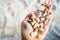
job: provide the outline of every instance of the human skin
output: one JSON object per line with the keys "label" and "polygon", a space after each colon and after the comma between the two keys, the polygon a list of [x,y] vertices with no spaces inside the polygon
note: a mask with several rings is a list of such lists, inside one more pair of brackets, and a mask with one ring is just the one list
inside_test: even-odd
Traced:
{"label": "human skin", "polygon": [[[22,26],[22,31],[21,29],[22,33],[22,37],[23,35],[22,39],[23,40],[23,38],[26,38],[24,40],[26,39],[27,40],[43,40],[45,37],[48,31],[49,26],[45,26],[42,30],[41,28],[39,32],[38,32],[41,37],[42,38],[31,37],[30,33],[34,30],[33,29],[31,25],[27,22],[29,19],[30,15],[34,16],[33,17],[37,15],[34,15],[33,11],[32,13],[29,13],[23,21],[22,24],[21,28]],[[28,25],[25,24],[28,23]]]}
{"label": "human skin", "polygon": [[[43,40],[45,37],[48,31],[50,23],[51,23],[52,17],[53,14],[51,12],[51,18],[49,18],[50,20],[48,24],[49,25],[45,25],[44,28],[39,30],[38,33],[40,36],[39,38],[35,37],[33,37],[29,34],[34,31],[33,30],[33,29],[31,25],[30,26],[30,22],[29,24],[28,22],[30,16],[34,17],[32,18],[37,17],[34,13],[35,12],[32,12],[28,14],[22,22],[21,26],[22,28],[22,37],[23,35],[22,40],[24,36],[25,39],[23,40],[27,39],[25,40]],[[50,0],[47,5],[46,3],[45,6],[43,3],[44,6],[48,8],[48,10],[51,10],[52,6],[51,8]]]}

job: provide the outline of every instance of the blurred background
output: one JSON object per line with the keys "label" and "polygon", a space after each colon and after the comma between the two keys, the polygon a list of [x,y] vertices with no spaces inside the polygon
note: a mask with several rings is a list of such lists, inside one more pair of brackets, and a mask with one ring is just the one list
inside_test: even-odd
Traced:
{"label": "blurred background", "polygon": [[53,14],[53,18],[51,23],[50,26],[49,30],[44,40],[60,40],[60,0],[51,0],[53,8],[52,7]]}
{"label": "blurred background", "polygon": [[[23,13],[28,10],[28,9],[33,11],[35,11],[37,8],[35,7],[41,3],[45,1],[48,1],[48,0],[0,0],[0,40],[21,40],[21,26],[19,22],[21,21],[21,18],[23,18],[23,15],[27,15]],[[53,17],[52,17],[53,18],[49,30],[44,40],[60,40],[60,0],[50,0],[52,5],[52,12],[53,12]],[[27,12],[26,13],[27,13]],[[23,20],[23,19],[22,20]]]}

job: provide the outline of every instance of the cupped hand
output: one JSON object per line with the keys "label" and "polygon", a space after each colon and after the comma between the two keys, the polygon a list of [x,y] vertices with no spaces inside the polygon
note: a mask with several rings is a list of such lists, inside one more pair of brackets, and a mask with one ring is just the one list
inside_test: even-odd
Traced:
{"label": "cupped hand", "polygon": [[32,33],[34,29],[33,29],[31,25],[28,21],[30,17],[35,18],[37,16],[32,12],[28,14],[23,21],[21,25],[23,26],[21,26],[22,28],[21,32],[22,30],[22,37],[23,35],[22,40],[24,36],[25,39],[23,40],[43,40],[45,37],[48,31],[49,26],[44,26],[44,28],[42,29],[40,28],[39,32],[38,30],[39,38],[35,37],[33,37],[30,35],[31,31]]}

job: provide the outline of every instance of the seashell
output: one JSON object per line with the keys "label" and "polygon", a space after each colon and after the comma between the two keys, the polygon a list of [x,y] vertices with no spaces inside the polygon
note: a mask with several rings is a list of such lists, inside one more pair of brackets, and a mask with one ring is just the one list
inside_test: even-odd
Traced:
{"label": "seashell", "polygon": [[44,21],[46,19],[42,17],[41,20],[42,21]]}
{"label": "seashell", "polygon": [[36,23],[34,26],[34,28],[37,28],[39,25],[39,23]]}
{"label": "seashell", "polygon": [[38,18],[36,18],[36,22],[39,22],[41,20]]}
{"label": "seashell", "polygon": [[30,18],[28,21],[32,22],[31,21]]}
{"label": "seashell", "polygon": [[43,15],[45,17],[47,15],[46,11]]}
{"label": "seashell", "polygon": [[42,28],[44,27],[44,24],[42,23],[39,24],[41,29]]}
{"label": "seashell", "polygon": [[34,18],[31,19],[33,20],[31,21],[36,22],[36,19]]}
{"label": "seashell", "polygon": [[45,7],[43,6],[39,6],[39,10],[44,11],[45,9]]}
{"label": "seashell", "polygon": [[35,23],[36,22],[31,22],[32,27]]}
{"label": "seashell", "polygon": [[32,37],[36,37],[37,36],[37,32],[35,31],[36,32],[32,32],[31,35]]}
{"label": "seashell", "polygon": [[42,16],[42,12],[38,11],[40,12],[35,12],[36,17],[41,17]]}

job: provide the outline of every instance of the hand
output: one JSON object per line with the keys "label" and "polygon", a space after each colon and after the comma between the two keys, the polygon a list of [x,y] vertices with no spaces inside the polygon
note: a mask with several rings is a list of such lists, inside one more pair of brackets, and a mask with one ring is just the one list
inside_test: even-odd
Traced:
{"label": "hand", "polygon": [[22,24],[21,28],[22,26],[22,31],[21,29],[22,33],[22,37],[23,35],[22,40],[24,36],[25,39],[23,40],[27,39],[25,40],[43,40],[45,37],[47,33],[49,26],[45,26],[42,30],[41,28],[38,33],[39,33],[39,37],[41,38],[31,37],[30,33],[33,32],[33,29],[30,23],[28,23],[29,18],[30,16],[35,17],[37,16],[33,14],[35,13],[31,12],[33,13],[29,13],[23,21]]}

